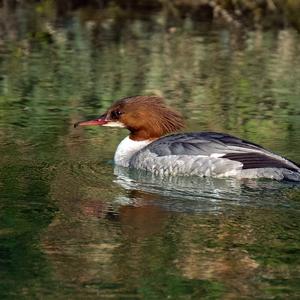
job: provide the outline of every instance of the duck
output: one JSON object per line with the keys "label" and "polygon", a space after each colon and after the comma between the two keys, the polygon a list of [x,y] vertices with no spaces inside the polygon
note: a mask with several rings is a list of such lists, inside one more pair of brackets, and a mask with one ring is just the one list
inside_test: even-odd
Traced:
{"label": "duck", "polygon": [[239,179],[248,178],[265,178],[280,181],[284,180],[300,182],[300,168],[299,164],[272,152],[257,144],[226,133],[212,132],[180,132],[184,127],[184,120],[181,114],[166,105],[162,96],[129,96],[118,100],[99,117],[91,120],[78,122],[73,126],[97,126],[126,128],[130,134],[122,140],[115,151],[114,162],[117,166],[142,170],[161,176],[187,176],[216,177],[234,177]]}

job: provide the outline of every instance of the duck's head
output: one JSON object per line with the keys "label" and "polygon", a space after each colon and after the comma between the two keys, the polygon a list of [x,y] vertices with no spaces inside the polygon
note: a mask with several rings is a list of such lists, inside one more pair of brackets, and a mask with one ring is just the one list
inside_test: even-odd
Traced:
{"label": "duck's head", "polygon": [[102,126],[127,128],[130,132],[130,138],[133,140],[154,140],[166,134],[177,131],[183,128],[184,124],[182,116],[177,112],[166,106],[162,98],[155,96],[134,96],[121,99],[116,102],[103,114],[99,118],[88,121],[79,122],[73,125],[76,127],[79,126],[93,126],[97,125]]}

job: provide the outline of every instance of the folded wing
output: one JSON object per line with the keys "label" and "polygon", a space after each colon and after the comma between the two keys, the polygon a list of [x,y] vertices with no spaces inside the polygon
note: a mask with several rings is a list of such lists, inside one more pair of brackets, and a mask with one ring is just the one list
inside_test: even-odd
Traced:
{"label": "folded wing", "polygon": [[200,133],[194,133],[176,134],[164,137],[152,143],[146,147],[149,151],[158,156],[180,155],[195,156],[217,157],[224,158],[242,163],[244,169],[269,168],[284,168],[293,171],[300,171],[299,166],[295,163],[269,151],[258,145],[235,137],[227,134],[211,132],[202,132]]}

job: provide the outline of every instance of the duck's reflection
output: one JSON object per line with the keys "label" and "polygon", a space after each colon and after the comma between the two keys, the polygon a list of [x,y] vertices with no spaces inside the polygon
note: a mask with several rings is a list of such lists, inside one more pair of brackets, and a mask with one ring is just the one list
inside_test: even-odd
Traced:
{"label": "duck's reflection", "polygon": [[82,206],[82,214],[87,217],[94,217],[106,220],[118,225],[118,229],[121,230],[123,236],[125,235],[130,239],[136,239],[136,240],[158,233],[162,230],[163,223],[170,213],[157,205],[152,204],[157,198],[157,196],[140,191],[131,191],[125,196],[118,197],[113,204],[109,203],[104,203],[98,200],[87,200]]}
{"label": "duck's reflection", "polygon": [[[249,208],[242,205],[234,205],[228,210],[225,203],[240,203],[251,198],[249,193],[244,193],[244,183],[247,189],[251,189],[252,182],[245,183],[223,179],[213,180],[198,178],[167,178],[163,179],[148,174],[136,173],[120,168],[115,168],[116,192],[110,197],[104,194],[106,187],[74,186],[66,191],[66,175],[57,181],[64,187],[64,199],[59,199],[60,212],[50,226],[42,240],[42,247],[49,260],[56,280],[69,284],[75,284],[79,296],[101,290],[101,294],[111,296],[135,292],[137,294],[151,287],[151,293],[158,297],[160,292],[175,282],[189,286],[196,283],[207,282],[208,290],[218,284],[224,287],[223,299],[238,298],[241,294],[250,296],[257,287],[256,276],[261,264],[246,249],[256,247],[256,242],[268,239],[268,244],[272,243],[270,235],[274,221],[280,220],[280,215],[274,213],[270,207],[263,209],[253,206]],[[60,188],[52,193],[57,200],[62,192]],[[106,291],[102,282],[113,288]],[[177,298],[183,296],[178,288]],[[74,207],[74,197],[77,203]]]}
{"label": "duck's reflection", "polygon": [[131,196],[127,198],[123,196],[114,200],[121,205],[128,204],[136,206],[145,205],[144,200],[149,204],[158,205],[167,210],[182,212],[187,212],[196,213],[209,211],[216,212],[225,210],[231,205],[248,205],[252,206],[259,205],[276,205],[276,201],[282,199],[282,195],[290,185],[270,180],[263,180],[249,179],[239,180],[232,178],[214,178],[208,177],[204,178],[195,176],[170,176],[162,177],[139,170],[134,170],[117,166],[115,166],[114,173],[116,177],[115,182],[129,192],[137,192],[132,195],[138,195],[138,192],[144,192],[142,197]]}

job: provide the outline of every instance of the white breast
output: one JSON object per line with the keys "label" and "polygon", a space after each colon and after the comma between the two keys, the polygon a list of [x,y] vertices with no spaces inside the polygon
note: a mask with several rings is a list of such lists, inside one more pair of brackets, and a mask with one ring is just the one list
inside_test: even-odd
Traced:
{"label": "white breast", "polygon": [[129,166],[129,162],[131,158],[135,153],[143,148],[152,142],[148,140],[144,141],[137,141],[131,140],[129,136],[125,137],[118,146],[114,157],[115,164],[120,166],[127,167]]}

